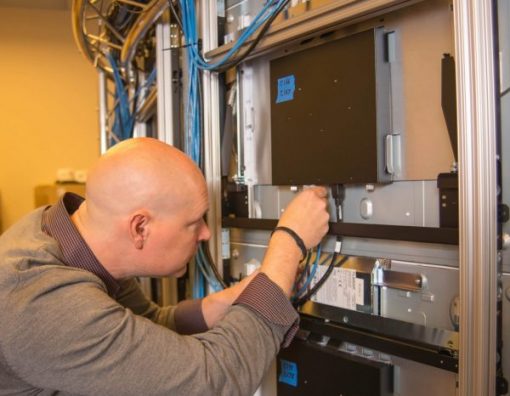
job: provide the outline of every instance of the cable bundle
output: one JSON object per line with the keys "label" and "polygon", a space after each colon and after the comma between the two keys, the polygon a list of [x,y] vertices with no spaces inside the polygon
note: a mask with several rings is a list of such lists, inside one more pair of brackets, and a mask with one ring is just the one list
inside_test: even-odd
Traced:
{"label": "cable bundle", "polygon": [[215,63],[211,63],[204,59],[199,50],[198,43],[195,6],[193,0],[180,0],[182,15],[182,26],[189,52],[192,59],[198,68],[210,71],[222,71],[225,66],[233,67],[234,64],[229,65],[231,59],[241,48],[252,35],[260,28],[264,25],[263,29],[255,39],[255,45],[250,49],[253,49],[275,18],[289,2],[289,0],[278,0],[268,1],[259,12],[247,28],[246,28],[230,50],[226,53],[222,59]]}
{"label": "cable bundle", "polygon": [[[185,151],[198,165],[202,167],[202,140],[201,105],[200,70],[221,72],[233,67],[246,58],[263,36],[272,22],[288,3],[290,0],[278,0],[268,1],[228,52],[220,61],[213,63],[206,61],[202,55],[198,36],[197,19],[194,0],[179,0],[181,15],[180,18],[171,0],[169,0],[170,7],[184,34],[187,53],[188,86],[186,95],[187,101],[185,109],[185,127],[186,131],[185,138]],[[193,297],[198,298],[205,296],[204,277],[212,288],[217,290],[225,286],[218,274],[214,265],[204,254],[201,246],[195,258],[196,267],[193,291]],[[235,61],[231,61],[232,57],[236,55],[249,38],[259,29],[259,33],[248,48]]]}
{"label": "cable bundle", "polygon": [[114,112],[115,116],[112,128],[113,137],[112,138],[111,145],[113,145],[117,142],[127,139],[133,136],[133,131],[135,123],[139,96],[143,89],[150,87],[154,83],[156,76],[156,69],[154,68],[148,77],[145,83],[137,88],[131,100],[129,98],[127,88],[121,75],[117,62],[111,53],[107,53],[106,55],[112,68],[115,86],[115,97]]}

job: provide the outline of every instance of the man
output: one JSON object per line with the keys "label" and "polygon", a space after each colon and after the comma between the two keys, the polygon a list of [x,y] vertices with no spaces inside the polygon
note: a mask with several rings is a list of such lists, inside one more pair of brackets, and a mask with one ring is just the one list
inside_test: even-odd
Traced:
{"label": "man", "polygon": [[288,300],[302,253],[301,239],[306,248],[316,245],[327,231],[326,191],[323,187],[312,188],[299,194],[288,207],[279,221],[279,227],[289,227],[273,234],[259,273],[252,279],[198,301],[184,302],[175,307],[159,307],[144,298],[133,276],[181,276],[200,242],[209,239],[210,232],[204,220],[208,205],[206,184],[199,169],[180,151],[154,139],[140,138],[121,142],[100,159],[89,175],[85,200],[68,193],[55,206],[37,209],[0,237],[0,394],[164,395],[252,395],[282,343],[289,343],[297,326],[297,315]]}

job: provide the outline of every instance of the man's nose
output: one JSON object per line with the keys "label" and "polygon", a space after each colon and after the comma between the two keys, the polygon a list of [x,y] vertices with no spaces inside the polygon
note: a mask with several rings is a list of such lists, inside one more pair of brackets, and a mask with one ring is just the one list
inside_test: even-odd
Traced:
{"label": "man's nose", "polygon": [[202,225],[199,235],[199,241],[206,241],[210,239],[211,235],[211,233],[208,226],[204,220],[202,223]]}

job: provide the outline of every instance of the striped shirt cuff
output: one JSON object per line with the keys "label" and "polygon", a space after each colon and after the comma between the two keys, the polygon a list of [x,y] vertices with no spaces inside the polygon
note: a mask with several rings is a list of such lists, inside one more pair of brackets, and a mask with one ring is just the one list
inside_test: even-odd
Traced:
{"label": "striped shirt cuff", "polygon": [[195,334],[204,332],[208,330],[208,327],[205,321],[202,310],[202,299],[196,299],[194,300],[185,300],[178,303],[175,309],[174,316],[175,326],[177,333],[185,335]]}
{"label": "striped shirt cuff", "polygon": [[287,347],[290,343],[295,335],[299,327],[299,316],[281,289],[263,273],[259,273],[249,284],[233,304],[236,305],[242,305],[247,307],[261,316],[268,324],[287,330],[282,343],[282,347]]}

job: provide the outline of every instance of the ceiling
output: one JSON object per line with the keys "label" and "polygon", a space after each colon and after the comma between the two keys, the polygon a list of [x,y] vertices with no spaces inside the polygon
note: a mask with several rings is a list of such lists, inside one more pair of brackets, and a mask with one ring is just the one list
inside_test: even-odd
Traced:
{"label": "ceiling", "polygon": [[16,8],[39,9],[69,10],[70,10],[72,1],[73,0],[0,0],[0,8]]}

